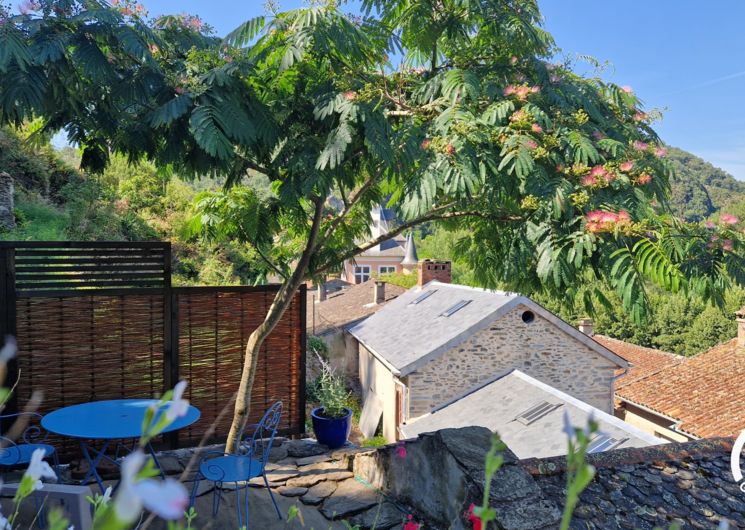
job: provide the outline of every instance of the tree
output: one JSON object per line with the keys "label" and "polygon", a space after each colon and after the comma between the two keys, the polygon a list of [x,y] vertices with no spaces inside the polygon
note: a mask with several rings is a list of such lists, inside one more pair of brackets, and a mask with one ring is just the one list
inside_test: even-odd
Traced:
{"label": "tree", "polygon": [[[63,127],[83,148],[82,165],[101,170],[113,151],[168,167],[181,175],[220,174],[227,178],[227,189],[201,198],[199,224],[204,234],[247,242],[283,281],[263,323],[250,335],[227,447],[233,448],[246,422],[255,369],[261,345],[282,316],[302,283],[338,268],[341,262],[421,223],[448,221],[470,232],[462,247],[484,284],[506,284],[530,293],[544,290],[570,297],[590,278],[612,284],[635,319],[643,319],[647,301],[644,282],[650,280],[671,291],[694,289],[706,298],[718,300],[731,278],[743,282],[739,235],[725,222],[710,230],[682,225],[663,216],[670,172],[664,154],[637,97],[629,89],[574,74],[568,64],[550,64],[553,40],[542,28],[535,0],[366,0],[363,17],[345,14],[333,3],[248,20],[223,40],[213,38],[194,17],[165,17],[146,24],[136,6],[44,0],[39,13],[6,17],[0,28],[0,121],[17,123],[40,116],[51,131]],[[370,238],[370,207],[382,203],[398,206],[403,221],[385,235]],[[271,181],[273,193],[262,197],[242,183],[247,175]],[[326,199],[332,194],[342,199],[339,208]]]}

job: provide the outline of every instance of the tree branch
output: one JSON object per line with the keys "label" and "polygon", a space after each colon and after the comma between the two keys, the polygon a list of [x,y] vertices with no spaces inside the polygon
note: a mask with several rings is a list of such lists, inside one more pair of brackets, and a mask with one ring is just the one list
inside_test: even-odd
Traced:
{"label": "tree branch", "polygon": [[454,206],[454,202],[449,204],[436,208],[426,214],[407,222],[401,224],[386,233],[353,248],[335,257],[334,261],[320,266],[310,274],[316,275],[331,269],[334,265],[351,258],[407,230],[423,223],[435,220],[442,220],[469,217],[476,217],[489,220],[510,222],[523,220],[522,217],[514,215],[493,215],[480,211],[473,210],[465,211],[446,211]]}

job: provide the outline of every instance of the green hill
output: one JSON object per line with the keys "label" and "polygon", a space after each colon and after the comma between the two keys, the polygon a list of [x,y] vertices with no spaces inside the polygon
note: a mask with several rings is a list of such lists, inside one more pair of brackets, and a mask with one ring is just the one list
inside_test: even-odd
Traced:
{"label": "green hill", "polygon": [[668,157],[674,167],[676,176],[671,185],[671,199],[670,204],[675,214],[689,221],[700,221],[709,217],[722,209],[745,201],[745,182],[739,181],[727,172],[692,154],[677,148],[669,148]]}

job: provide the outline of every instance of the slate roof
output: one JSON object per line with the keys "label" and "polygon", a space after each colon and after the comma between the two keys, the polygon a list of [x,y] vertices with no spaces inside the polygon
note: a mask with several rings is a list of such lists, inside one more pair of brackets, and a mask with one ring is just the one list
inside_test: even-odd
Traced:
{"label": "slate roof", "polygon": [[737,339],[733,339],[682,361],[618,389],[616,396],[622,400],[643,406],[679,422],[678,429],[696,437],[735,436],[745,428],[745,361],[745,350],[737,347]]}
{"label": "slate roof", "polygon": [[[621,367],[628,366],[625,360],[528,298],[514,293],[487,290],[433,281],[419,289],[415,287],[400,296],[374,315],[349,330],[351,334],[396,374],[403,376],[413,371],[481,330],[520,304],[524,305],[562,330]],[[468,301],[467,305],[448,317],[443,314],[460,301]],[[420,303],[411,303],[427,293],[432,293]]]}
{"label": "slate roof", "polygon": [[[518,370],[513,370],[507,374],[487,382],[475,390],[428,414],[401,426],[404,437],[413,438],[422,433],[447,428],[455,428],[471,426],[481,426],[499,434],[502,439],[519,458],[544,457],[566,454],[567,438],[564,432],[564,413],[568,414],[572,424],[578,427],[586,426],[591,415],[599,424],[599,431],[620,441],[616,447],[641,447],[665,442],[619,419],[552,387]],[[524,411],[544,403],[553,409],[542,417],[527,425],[517,419]]]}
{"label": "slate roof", "polygon": [[[730,470],[731,439],[719,438],[641,448],[622,449],[588,456],[588,462],[596,468],[596,476],[580,497],[570,528],[577,529],[601,529],[632,528],[636,529],[669,528],[676,521],[682,529],[717,528],[721,521],[728,520],[731,529],[745,527],[745,495],[734,480]],[[559,458],[522,460],[519,464],[530,472],[546,500],[553,501],[557,506],[564,507],[566,478],[565,474],[566,458]]]}
{"label": "slate roof", "polygon": [[[654,374],[663,369],[681,362],[685,357],[660,350],[644,347],[613,338],[601,335],[594,335],[593,339],[625,359],[631,364],[626,374],[616,380],[616,391],[636,381]],[[618,369],[617,375],[623,374],[623,369]]]}
{"label": "slate roof", "polygon": [[406,252],[405,247],[406,239],[401,236],[398,236],[384,241],[379,245],[367,250],[360,254],[360,256],[369,257],[404,257]]}
{"label": "slate roof", "polygon": [[[366,282],[354,285],[329,295],[325,301],[316,303],[309,299],[307,306],[307,329],[310,334],[321,335],[334,330],[343,329],[356,323],[381,309],[385,304],[373,305],[373,289],[375,281],[371,279]],[[385,288],[385,299],[387,304],[407,290],[394,284],[386,283]],[[314,310],[315,312],[315,332],[313,328]]]}

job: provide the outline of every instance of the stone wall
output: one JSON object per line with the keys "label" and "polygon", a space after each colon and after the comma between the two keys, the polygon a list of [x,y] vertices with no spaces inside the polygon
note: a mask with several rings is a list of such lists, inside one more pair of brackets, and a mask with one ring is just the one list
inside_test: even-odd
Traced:
{"label": "stone wall", "polygon": [[512,369],[518,369],[535,378],[609,413],[613,412],[613,378],[616,365],[598,353],[559,329],[555,325],[536,314],[534,320],[528,323],[523,321],[521,314],[529,308],[520,305],[467,340],[408,376],[409,402],[409,418],[418,417],[495,377]]}
{"label": "stone wall", "polygon": [[396,379],[392,372],[363,346],[359,344],[359,378],[364,404],[373,394],[381,401],[383,408],[382,422],[383,434],[387,440],[393,441],[397,439],[396,406]]}
{"label": "stone wall", "polygon": [[10,230],[15,227],[14,206],[14,184],[13,179],[7,172],[0,172],[0,229]]}

